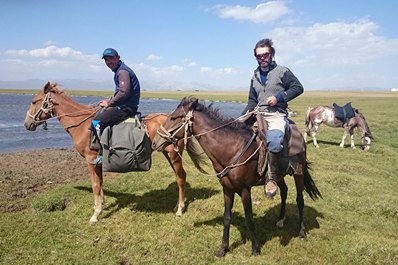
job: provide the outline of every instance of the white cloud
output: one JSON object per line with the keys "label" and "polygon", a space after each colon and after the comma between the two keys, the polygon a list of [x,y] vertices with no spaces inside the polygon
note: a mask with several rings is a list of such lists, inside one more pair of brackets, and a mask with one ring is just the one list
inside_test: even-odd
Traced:
{"label": "white cloud", "polygon": [[206,73],[212,71],[212,68],[208,67],[200,67],[200,72],[202,73]]}
{"label": "white cloud", "polygon": [[275,21],[283,17],[287,14],[291,12],[284,2],[280,1],[269,1],[258,5],[254,8],[238,5],[233,6],[223,5],[218,5],[212,8],[221,18],[226,19],[249,20],[255,23],[263,23]]}
{"label": "white cloud", "polygon": [[176,65],[174,65],[164,68],[168,71],[175,72],[180,72],[184,70],[184,67]]}
{"label": "white cloud", "polygon": [[149,61],[157,61],[162,59],[162,57],[154,54],[151,54],[147,56],[146,60]]}
{"label": "white cloud", "polygon": [[274,41],[276,50],[277,60],[294,62],[301,65],[305,64],[348,65],[356,65],[365,63],[370,60],[386,56],[398,54],[398,39],[386,39],[385,37],[377,35],[378,25],[371,21],[363,20],[359,20],[351,23],[341,22],[336,22],[325,24],[315,24],[309,27],[295,27],[277,28],[268,33],[267,36],[271,36]]}
{"label": "white cloud", "polygon": [[51,45],[44,48],[35,49],[31,50],[22,49],[18,50],[14,49],[6,50],[5,53],[6,55],[17,56],[28,56],[34,58],[60,58],[77,59],[81,60],[92,59],[97,59],[99,55],[85,55],[81,52],[73,49],[69,47],[60,48],[53,45]]}

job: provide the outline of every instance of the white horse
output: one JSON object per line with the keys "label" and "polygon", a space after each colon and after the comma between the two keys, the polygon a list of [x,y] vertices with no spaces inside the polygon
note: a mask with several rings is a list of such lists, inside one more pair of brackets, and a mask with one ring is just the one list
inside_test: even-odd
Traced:
{"label": "white horse", "polygon": [[344,143],[346,138],[348,134],[350,134],[351,140],[351,148],[355,149],[354,138],[354,130],[356,127],[360,131],[361,137],[361,148],[365,151],[369,150],[371,142],[373,138],[368,125],[366,121],[364,116],[356,109],[354,109],[354,117],[346,120],[346,122],[342,122],[336,118],[334,108],[327,106],[317,106],[315,107],[309,107],[306,113],[306,117],[304,135],[305,142],[307,135],[311,136],[313,140],[313,144],[319,149],[319,146],[315,136],[319,127],[319,125],[323,123],[331,127],[343,127],[344,131],[340,147],[344,147]]}

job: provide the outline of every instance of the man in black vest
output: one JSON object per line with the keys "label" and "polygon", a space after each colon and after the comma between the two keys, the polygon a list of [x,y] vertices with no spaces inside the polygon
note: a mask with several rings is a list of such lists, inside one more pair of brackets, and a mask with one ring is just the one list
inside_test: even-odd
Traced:
{"label": "man in black vest", "polygon": [[275,50],[271,39],[262,39],[256,43],[254,50],[254,55],[259,66],[255,70],[251,82],[247,105],[243,113],[244,114],[248,111],[252,111],[257,106],[267,125],[267,145],[269,156],[269,160],[268,175],[265,182],[265,193],[267,197],[274,197],[277,191],[277,186],[276,182],[278,172],[280,153],[283,148],[282,144],[285,132],[288,127],[287,114],[288,101],[293,99],[303,93],[303,87],[299,81],[289,69],[283,66],[277,65],[274,60]]}
{"label": "man in black vest", "polygon": [[[94,118],[92,121],[92,129],[99,140],[103,130],[108,126],[114,125],[130,117],[132,117],[137,113],[140,99],[140,84],[134,72],[120,60],[120,56],[116,50],[112,48],[106,48],[103,53],[102,59],[104,59],[105,63],[114,73],[115,90],[114,95],[111,99],[102,100],[100,104],[103,108]],[[102,154],[101,147],[97,158],[90,163],[94,164],[102,164]]]}

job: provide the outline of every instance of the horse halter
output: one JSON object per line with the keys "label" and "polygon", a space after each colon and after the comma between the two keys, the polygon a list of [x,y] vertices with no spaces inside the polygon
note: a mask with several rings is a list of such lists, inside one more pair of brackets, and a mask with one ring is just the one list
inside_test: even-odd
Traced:
{"label": "horse halter", "polygon": [[47,93],[42,103],[40,108],[35,114],[27,113],[28,116],[33,119],[33,123],[37,126],[41,125],[39,124],[44,124],[44,128],[46,129],[46,121],[48,118],[45,120],[40,120],[40,116],[44,113],[45,114],[50,114],[50,118],[53,117],[55,116],[54,109],[54,105],[51,99],[50,94],[51,93]]}
{"label": "horse halter", "polygon": [[185,146],[187,144],[189,127],[190,129],[192,126],[193,114],[193,110],[188,111],[186,114],[184,108],[183,110],[185,114],[185,118],[184,116],[179,123],[167,130],[161,125],[159,129],[157,131],[158,134],[169,142],[173,143],[175,146],[179,139],[175,136],[180,130],[184,128],[184,142]]}

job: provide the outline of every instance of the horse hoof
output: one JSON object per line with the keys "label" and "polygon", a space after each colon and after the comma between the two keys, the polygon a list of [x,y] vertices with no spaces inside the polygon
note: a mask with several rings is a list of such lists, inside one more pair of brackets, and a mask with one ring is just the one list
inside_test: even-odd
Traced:
{"label": "horse hoof", "polygon": [[277,220],[276,227],[281,228],[283,228],[284,224],[284,222],[285,218],[282,219],[278,221]]}
{"label": "horse hoof", "polygon": [[303,241],[307,239],[307,236],[305,231],[300,231],[299,236],[300,240],[304,240]]}
{"label": "horse hoof", "polygon": [[256,256],[260,255],[260,250],[256,249],[255,249],[253,250],[252,251],[252,256]]}
{"label": "horse hoof", "polygon": [[221,247],[220,249],[216,251],[215,256],[219,258],[224,257],[227,251],[225,248]]}
{"label": "horse hoof", "polygon": [[177,217],[181,217],[182,215],[182,210],[180,209],[178,210],[177,210],[175,214]]}
{"label": "horse hoof", "polygon": [[89,224],[91,225],[95,225],[98,221],[98,219],[94,217],[93,217],[89,220]]}

